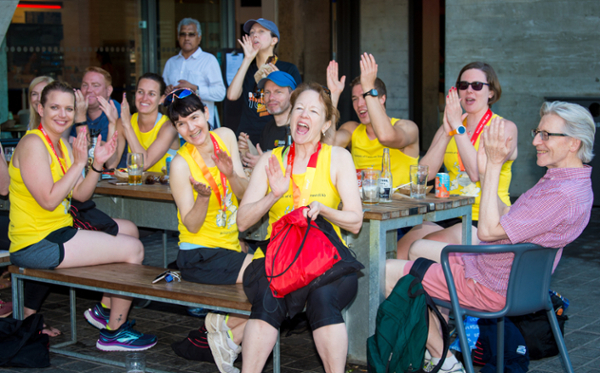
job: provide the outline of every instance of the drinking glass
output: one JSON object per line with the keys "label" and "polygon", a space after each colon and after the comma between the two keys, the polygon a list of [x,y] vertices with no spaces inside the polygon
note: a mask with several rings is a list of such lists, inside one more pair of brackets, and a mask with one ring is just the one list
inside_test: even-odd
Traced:
{"label": "drinking glass", "polygon": [[145,354],[137,352],[135,353],[131,353],[126,355],[126,365],[127,373],[144,373],[146,365],[145,358]]}
{"label": "drinking glass", "polygon": [[375,204],[379,203],[379,180],[381,172],[380,170],[368,169],[363,169],[361,173],[362,195],[363,203],[368,204]]}
{"label": "drinking glass", "polygon": [[128,179],[129,185],[142,185],[142,176],[143,172],[144,164],[143,154],[139,153],[127,153],[127,159]]}
{"label": "drinking glass", "polygon": [[417,199],[421,199],[425,198],[428,176],[428,166],[424,165],[410,165],[410,183],[411,197]]}

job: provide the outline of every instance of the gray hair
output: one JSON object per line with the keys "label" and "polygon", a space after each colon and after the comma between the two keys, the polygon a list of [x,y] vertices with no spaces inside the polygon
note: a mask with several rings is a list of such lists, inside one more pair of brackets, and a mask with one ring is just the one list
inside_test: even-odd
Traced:
{"label": "gray hair", "polygon": [[581,145],[577,154],[578,158],[584,163],[588,163],[592,160],[594,156],[593,152],[594,138],[596,127],[593,118],[588,110],[577,104],[558,101],[544,103],[541,108],[540,112],[541,118],[545,115],[552,114],[561,118],[565,123],[564,133],[571,137],[581,141]]}
{"label": "gray hair", "polygon": [[201,36],[202,34],[202,29],[201,29],[199,21],[195,19],[191,18],[184,18],[179,22],[177,30],[178,35],[181,31],[181,27],[184,26],[191,25],[195,25],[197,30],[198,35]]}

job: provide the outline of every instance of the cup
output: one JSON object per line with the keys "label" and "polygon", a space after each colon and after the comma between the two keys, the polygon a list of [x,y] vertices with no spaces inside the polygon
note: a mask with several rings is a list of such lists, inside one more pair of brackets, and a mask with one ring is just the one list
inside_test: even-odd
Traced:
{"label": "cup", "polygon": [[128,179],[129,185],[142,185],[142,176],[143,172],[144,164],[143,154],[139,153],[127,153],[127,159]]}
{"label": "cup", "polygon": [[427,185],[428,175],[428,166],[424,165],[410,165],[410,183],[411,197],[417,199],[421,199],[425,198]]}
{"label": "cup", "polygon": [[145,355],[139,352],[134,352],[136,353],[131,353],[126,355],[126,368],[127,373],[144,373],[146,368]]}
{"label": "cup", "polygon": [[362,197],[363,203],[368,204],[375,204],[379,203],[379,180],[381,172],[380,170],[369,169],[365,169],[361,171]]}

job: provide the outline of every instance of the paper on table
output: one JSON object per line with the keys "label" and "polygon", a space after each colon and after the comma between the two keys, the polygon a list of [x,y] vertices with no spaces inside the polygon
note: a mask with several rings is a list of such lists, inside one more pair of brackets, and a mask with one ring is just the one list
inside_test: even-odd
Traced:
{"label": "paper on table", "polygon": [[244,55],[242,53],[238,53],[234,55],[233,53],[226,53],[226,75],[227,85],[229,86],[234,78],[242,63]]}

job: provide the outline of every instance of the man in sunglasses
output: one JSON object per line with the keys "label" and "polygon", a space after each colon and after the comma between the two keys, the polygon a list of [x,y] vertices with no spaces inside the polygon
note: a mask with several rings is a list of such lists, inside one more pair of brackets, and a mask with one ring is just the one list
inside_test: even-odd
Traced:
{"label": "man in sunglasses", "polygon": [[[418,128],[414,122],[402,119],[390,118],[386,112],[386,105],[387,97],[385,85],[381,79],[377,78],[377,65],[373,56],[366,53],[360,57],[361,75],[351,82],[352,101],[353,107],[361,123],[353,121],[346,122],[336,131],[333,125],[327,133],[325,141],[330,144],[345,147],[350,146],[351,153],[357,170],[357,177],[360,178],[360,170],[369,168],[381,170],[382,166],[382,158],[384,147],[389,149],[391,161],[391,169],[393,177],[393,188],[410,182],[409,172],[410,166],[418,164],[419,148],[419,133]],[[332,97],[332,101],[336,106],[344,87],[345,77],[338,79],[338,67],[336,61],[331,61],[327,70],[327,81]]]}
{"label": "man in sunglasses", "polygon": [[201,51],[200,45],[202,34],[200,24],[197,20],[190,18],[183,18],[178,25],[178,42],[181,49],[180,53],[172,57],[167,61],[163,73],[163,77],[167,86],[167,92],[180,88],[188,88],[197,94],[207,106],[210,116],[208,121],[214,127],[219,127],[219,122],[214,103],[223,101],[226,91],[218,61],[213,54]]}

